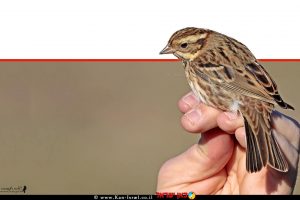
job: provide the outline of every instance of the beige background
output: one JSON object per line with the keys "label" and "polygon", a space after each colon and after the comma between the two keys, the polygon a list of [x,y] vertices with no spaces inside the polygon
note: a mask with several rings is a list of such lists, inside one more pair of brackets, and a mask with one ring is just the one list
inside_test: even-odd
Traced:
{"label": "beige background", "polygon": [[[157,173],[163,162],[185,150],[198,140],[198,136],[188,134],[180,127],[180,113],[177,108],[177,102],[180,97],[189,91],[180,62],[122,63],[100,62],[94,63],[82,62],[80,63],[0,63],[0,188],[12,186],[26,185],[30,194],[71,194],[116,193],[120,194],[151,193],[155,192]],[[286,101],[296,108],[296,112],[290,111],[284,112],[300,120],[300,112],[299,78],[300,70],[299,63],[263,63],[279,85],[280,92]],[[299,182],[294,193],[300,194]]]}

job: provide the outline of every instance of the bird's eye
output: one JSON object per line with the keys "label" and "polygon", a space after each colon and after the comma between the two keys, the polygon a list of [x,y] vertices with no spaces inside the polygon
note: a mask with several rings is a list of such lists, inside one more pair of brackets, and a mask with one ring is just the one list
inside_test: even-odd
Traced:
{"label": "bird's eye", "polygon": [[188,44],[187,43],[183,43],[179,46],[181,46],[181,48],[187,48]]}

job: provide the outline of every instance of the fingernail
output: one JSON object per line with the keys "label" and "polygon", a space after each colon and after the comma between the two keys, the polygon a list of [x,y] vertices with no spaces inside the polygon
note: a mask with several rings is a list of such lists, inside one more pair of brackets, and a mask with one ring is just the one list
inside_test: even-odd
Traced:
{"label": "fingernail", "polygon": [[194,102],[197,102],[197,99],[195,97],[192,93],[188,93],[190,94],[185,95],[182,100],[184,100],[182,101],[186,104],[191,108],[192,108],[192,105],[196,103]]}
{"label": "fingernail", "polygon": [[238,113],[228,112],[224,112],[225,115],[231,120],[236,120],[238,117]]}
{"label": "fingernail", "polygon": [[201,120],[201,113],[199,109],[194,109],[185,114],[186,118],[189,120],[192,125],[193,125]]}

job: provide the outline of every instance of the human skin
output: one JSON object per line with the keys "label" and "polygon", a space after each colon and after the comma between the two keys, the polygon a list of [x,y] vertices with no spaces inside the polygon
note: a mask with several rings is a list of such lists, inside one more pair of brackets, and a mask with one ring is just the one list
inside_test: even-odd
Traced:
{"label": "human skin", "polygon": [[181,98],[178,104],[180,110],[183,114],[181,121],[183,128],[189,132],[201,135],[200,141],[181,154],[165,162],[159,171],[157,185],[157,192],[188,192],[192,191],[198,194],[292,194],[296,181],[298,169],[299,148],[300,140],[300,130],[298,122],[276,111],[272,112],[274,134],[288,161],[289,169],[288,173],[279,172],[269,167],[264,167],[260,172],[254,173],[248,173],[246,170],[246,146],[245,131],[242,117],[239,115],[218,110],[200,103],[192,93],[189,93]]}

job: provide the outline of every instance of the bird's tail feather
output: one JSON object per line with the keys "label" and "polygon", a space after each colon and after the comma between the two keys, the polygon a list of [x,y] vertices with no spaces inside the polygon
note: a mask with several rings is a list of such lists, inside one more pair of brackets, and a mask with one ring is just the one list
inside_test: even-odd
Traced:
{"label": "bird's tail feather", "polygon": [[268,165],[273,168],[279,171],[286,172],[288,171],[288,165],[286,160],[275,138],[274,139],[274,134],[272,130],[272,133],[267,137],[268,143],[268,148],[269,154],[268,161]]}
{"label": "bird's tail feather", "polygon": [[247,144],[246,163],[246,168],[248,172],[257,172],[261,170],[265,166],[268,164],[271,167],[279,171],[285,172],[288,171],[288,166],[284,156],[277,142],[272,133],[270,115],[269,113],[258,112],[256,109],[252,109],[250,115],[249,113],[245,114],[242,113],[244,117],[244,123],[245,127]]}

